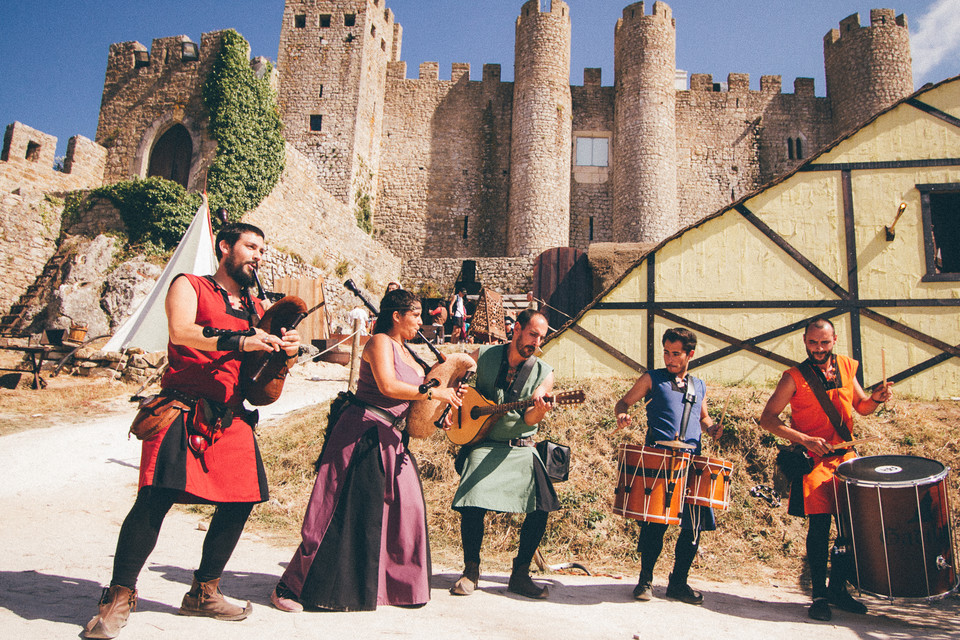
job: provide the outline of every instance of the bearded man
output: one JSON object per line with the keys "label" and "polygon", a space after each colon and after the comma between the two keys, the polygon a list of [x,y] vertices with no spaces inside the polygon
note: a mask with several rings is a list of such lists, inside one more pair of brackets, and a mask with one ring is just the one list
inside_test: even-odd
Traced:
{"label": "bearded man", "polygon": [[[218,269],[213,276],[178,275],[170,285],[165,302],[169,333],[168,368],[161,381],[161,397],[184,408],[168,426],[143,436],[138,495],[120,529],[110,586],[103,590],[98,612],[83,629],[86,638],[116,638],[137,603],[136,578],[156,544],[164,517],[174,503],[214,504],[216,508],[203,543],[201,560],[189,592],[183,598],[179,614],[237,621],[246,618],[252,609],[249,602],[243,607],[226,601],[219,589],[220,579],[254,504],[268,500],[266,474],[255,439],[256,411],[245,410],[239,383],[241,352],[283,350],[290,358],[299,352],[299,336],[293,329],[278,337],[255,328],[264,311],[259,300],[248,293],[265,248],[263,232],[255,226],[240,223],[223,226],[216,238]],[[207,337],[203,330],[210,326],[224,335]]]}
{"label": "bearded man", "polygon": [[[868,397],[855,376],[860,363],[850,358],[832,353],[838,339],[832,321],[819,317],[806,325],[803,337],[808,359],[798,367],[792,367],[785,372],[763,410],[759,424],[775,435],[805,447],[816,463],[815,467],[802,478],[803,510],[808,519],[808,532],[806,538],[807,560],[810,568],[813,601],[807,613],[814,620],[829,621],[832,617],[830,604],[849,612],[861,614],[866,613],[866,607],[851,597],[846,587],[847,577],[844,564],[835,557],[832,563],[829,588],[827,582],[829,538],[832,518],[837,512],[832,484],[835,471],[843,461],[857,457],[852,449],[835,450],[835,446],[845,441],[814,394],[811,384],[821,384],[848,431],[852,433],[853,410],[868,416],[891,397],[890,383],[878,385]],[[791,407],[791,426],[786,424],[778,417],[789,403]],[[805,368],[815,376],[814,383],[809,381],[800,368]]]}

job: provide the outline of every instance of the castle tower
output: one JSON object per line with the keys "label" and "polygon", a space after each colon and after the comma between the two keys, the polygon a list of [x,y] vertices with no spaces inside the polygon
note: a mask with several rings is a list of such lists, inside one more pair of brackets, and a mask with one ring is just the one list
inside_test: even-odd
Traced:
{"label": "castle tower", "polygon": [[319,184],[342,202],[349,205],[376,197],[387,63],[399,59],[402,30],[383,0],[286,0],[277,60],[280,77],[279,100],[285,138],[315,163]]}
{"label": "castle tower", "polygon": [[907,21],[905,15],[895,16],[893,9],[871,9],[870,14],[870,27],[861,27],[859,14],[853,14],[840,22],[840,28],[829,31],[824,38],[824,55],[827,95],[832,108],[835,134],[845,133],[864,120],[897,101],[913,93],[912,65]]}
{"label": "castle tower", "polygon": [[676,43],[675,22],[668,4],[656,1],[651,15],[644,15],[644,2],[627,5],[615,28],[615,115],[613,145],[613,238],[615,242],[657,242],[675,232],[679,224],[677,193],[675,55]]}
{"label": "castle tower", "polygon": [[549,248],[569,245],[572,103],[569,77],[571,41],[571,24],[568,5],[560,0],[530,0],[523,5],[516,22],[515,69],[511,147],[511,176],[508,219],[508,256],[536,255]]}

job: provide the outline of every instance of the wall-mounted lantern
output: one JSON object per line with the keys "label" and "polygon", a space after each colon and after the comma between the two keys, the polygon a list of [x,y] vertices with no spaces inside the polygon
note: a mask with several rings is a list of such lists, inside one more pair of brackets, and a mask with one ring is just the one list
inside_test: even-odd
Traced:
{"label": "wall-mounted lantern", "polygon": [[904,212],[906,208],[907,204],[905,202],[901,202],[892,224],[885,227],[885,236],[887,241],[893,241],[895,238],[895,226]]}

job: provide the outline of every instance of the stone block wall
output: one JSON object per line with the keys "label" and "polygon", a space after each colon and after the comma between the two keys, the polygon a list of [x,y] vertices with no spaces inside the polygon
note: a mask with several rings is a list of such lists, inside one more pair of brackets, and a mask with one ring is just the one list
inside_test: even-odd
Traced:
{"label": "stone block wall", "polygon": [[[476,260],[476,278],[484,286],[500,293],[523,293],[533,290],[533,274],[535,257],[519,257],[481,258]],[[443,297],[453,296],[453,285],[462,266],[462,260],[443,258],[424,258],[404,262],[401,283],[404,288],[419,291],[426,287],[437,287]]]}
{"label": "stone block wall", "polygon": [[[571,157],[572,175],[570,185],[570,229],[569,246],[584,250],[593,242],[612,242],[613,177],[611,171],[614,159],[612,140],[614,125],[614,87],[601,87],[601,69],[585,69],[583,86],[571,86],[573,111]],[[606,137],[608,141],[607,167],[577,167],[576,162],[578,138]]]}
{"label": "stone block wall", "polygon": [[454,65],[458,80],[440,80],[436,63],[424,63],[420,68],[419,79],[406,79],[403,75],[405,67],[393,66],[386,97],[380,187],[374,223],[384,242],[402,257],[463,257],[503,255],[506,251],[506,222],[509,187],[513,84],[500,82],[500,65],[484,65],[482,81],[470,81],[468,65]]}
{"label": "stone block wall", "polygon": [[70,139],[62,172],[53,168],[57,139],[16,121],[6,128],[0,164],[0,264],[4,278],[0,278],[0,312],[6,313],[25,290],[33,284],[56,249],[60,235],[65,193],[77,189],[87,189],[101,185],[107,151],[99,145],[80,135]]}
{"label": "stone block wall", "polygon": [[215,157],[216,144],[208,134],[209,117],[203,101],[202,88],[220,48],[222,37],[220,31],[202,35],[198,60],[191,60],[188,54],[195,44],[185,35],[154,39],[149,50],[138,41],[117,43],[110,46],[96,139],[108,152],[105,180],[110,183],[147,175],[152,145],[168,130],[176,124],[182,125],[190,135],[192,146],[188,184],[189,189],[202,189],[206,174]]}

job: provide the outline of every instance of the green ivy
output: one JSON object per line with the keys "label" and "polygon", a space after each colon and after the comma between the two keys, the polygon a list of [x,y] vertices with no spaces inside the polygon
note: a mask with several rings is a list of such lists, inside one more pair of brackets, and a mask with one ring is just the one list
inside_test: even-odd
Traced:
{"label": "green ivy", "polygon": [[128,239],[131,245],[142,246],[147,254],[176,246],[181,239],[201,203],[201,195],[188,193],[179,183],[157,177],[120,182],[91,190],[88,203],[98,197],[109,199],[119,211],[126,227]]}
{"label": "green ivy", "polygon": [[223,32],[221,49],[204,87],[204,100],[210,115],[210,133],[217,143],[217,156],[208,173],[207,181],[211,209],[226,208],[231,221],[238,221],[244,213],[255,208],[274,188],[284,168],[285,150],[281,121],[274,93],[269,83],[269,72],[259,79],[250,67],[248,43],[235,30],[227,30]]}
{"label": "green ivy", "polygon": [[356,207],[355,214],[359,228],[369,235],[373,232],[371,195],[360,190],[356,191]]}

